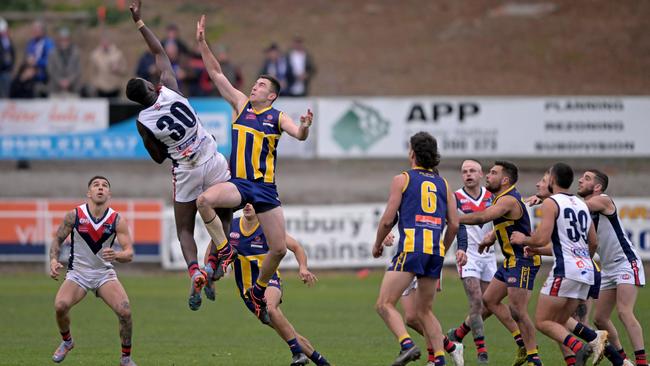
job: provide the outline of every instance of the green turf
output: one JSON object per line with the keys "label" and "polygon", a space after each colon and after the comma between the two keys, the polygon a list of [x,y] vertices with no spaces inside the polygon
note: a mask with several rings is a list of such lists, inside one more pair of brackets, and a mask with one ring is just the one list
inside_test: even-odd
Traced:
{"label": "green turf", "polygon": [[[159,275],[122,276],[122,281],[131,299],[134,321],[133,358],[140,365],[289,365],[290,357],[288,347],[272,330],[263,326],[244,309],[235,291],[232,277],[221,281],[216,304],[205,300],[202,308],[196,312],[189,311],[187,304],[188,279],[185,274],[173,273]],[[375,272],[362,280],[349,273],[322,275],[316,288],[308,288],[297,281],[292,273],[285,274],[284,312],[299,332],[311,340],[315,347],[335,365],[389,365],[398,352],[398,345],[373,308],[382,272]],[[54,318],[53,299],[59,284],[44,275],[33,274],[3,275],[0,279],[0,299],[2,339],[0,343],[0,365],[49,365],[51,354],[60,341]],[[77,345],[65,361],[65,365],[114,365],[118,363],[120,348],[116,318],[100,299],[90,295],[72,310],[72,333]],[[446,329],[461,322],[467,307],[461,283],[451,272],[444,283],[444,291],[437,299],[434,311]],[[514,345],[509,333],[492,317],[486,324],[486,338],[492,365],[508,365],[513,357]],[[541,354],[546,365],[557,366],[564,364],[556,346],[538,332]],[[647,333],[650,320],[650,293],[646,290],[641,290],[635,313]],[[474,365],[475,349],[470,339],[466,339],[466,365]],[[633,353],[625,334],[623,340],[628,354]],[[425,349],[421,336],[415,336],[416,343]],[[414,364],[424,365],[425,360]]]}

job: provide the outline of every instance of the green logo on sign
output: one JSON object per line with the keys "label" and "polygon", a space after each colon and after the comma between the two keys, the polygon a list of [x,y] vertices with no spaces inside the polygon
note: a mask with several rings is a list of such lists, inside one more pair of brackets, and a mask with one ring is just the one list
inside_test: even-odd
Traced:
{"label": "green logo on sign", "polygon": [[343,149],[347,151],[356,146],[362,150],[366,151],[381,138],[387,135],[389,130],[390,122],[382,117],[376,109],[354,102],[353,104],[334,125],[333,130],[333,138]]}

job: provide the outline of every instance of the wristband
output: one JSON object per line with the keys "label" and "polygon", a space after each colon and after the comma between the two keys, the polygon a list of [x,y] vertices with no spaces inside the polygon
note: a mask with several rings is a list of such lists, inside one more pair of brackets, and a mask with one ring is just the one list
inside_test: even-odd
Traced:
{"label": "wristband", "polygon": [[136,27],[137,25],[138,30],[145,26],[144,22],[141,19],[136,22]]}

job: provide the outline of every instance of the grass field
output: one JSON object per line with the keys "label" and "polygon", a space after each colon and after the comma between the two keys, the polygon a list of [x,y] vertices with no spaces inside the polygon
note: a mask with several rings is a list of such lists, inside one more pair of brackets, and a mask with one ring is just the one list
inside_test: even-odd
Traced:
{"label": "grass field", "polygon": [[[217,303],[205,300],[202,308],[194,313],[187,308],[188,279],[184,273],[165,273],[160,275],[123,275],[121,279],[130,296],[134,319],[133,358],[140,365],[289,365],[290,357],[288,347],[272,330],[262,326],[244,307],[236,293],[233,278],[227,278],[219,283]],[[322,274],[316,288],[307,288],[296,279],[293,272],[284,274],[285,293],[283,310],[298,331],[310,339],[317,349],[335,365],[389,365],[399,350],[397,344],[373,308],[382,272],[374,272],[362,281],[350,272]],[[42,274],[4,274],[0,278],[0,297],[2,340],[0,344],[0,365],[51,365],[50,356],[60,340],[55,323],[52,303],[59,284]],[[117,321],[110,309],[91,294],[72,310],[72,332],[76,345],[63,364],[69,365],[118,365],[120,348]],[[448,272],[444,284],[444,291],[437,299],[434,310],[445,329],[459,324],[465,313],[467,305],[461,283],[453,272]],[[492,365],[509,365],[514,353],[513,339],[495,318],[486,321],[486,338]],[[559,366],[564,364],[558,348],[538,332],[538,340],[545,365]],[[646,332],[650,332],[650,292],[642,289],[635,311]],[[466,341],[466,365],[474,365],[475,349],[470,336]],[[626,351],[631,354],[630,342],[623,335]],[[425,349],[421,336],[415,336],[416,343]],[[545,278],[547,271],[541,271],[540,278]],[[541,279],[535,288],[538,292]],[[425,360],[414,364],[424,365]]]}

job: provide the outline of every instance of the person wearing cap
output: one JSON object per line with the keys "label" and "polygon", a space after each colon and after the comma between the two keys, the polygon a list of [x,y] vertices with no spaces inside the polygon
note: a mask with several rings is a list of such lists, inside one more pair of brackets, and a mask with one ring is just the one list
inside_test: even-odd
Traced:
{"label": "person wearing cap", "polygon": [[81,88],[81,70],[80,53],[78,49],[71,41],[69,28],[61,28],[58,33],[56,48],[51,53],[49,57],[47,68],[49,78],[48,83],[48,91],[51,96],[69,96],[74,95],[78,96]]}
{"label": "person wearing cap", "polygon": [[8,33],[8,24],[5,19],[0,17],[0,98],[8,98],[10,89],[12,71],[13,71],[15,60],[15,52],[13,44]]}

